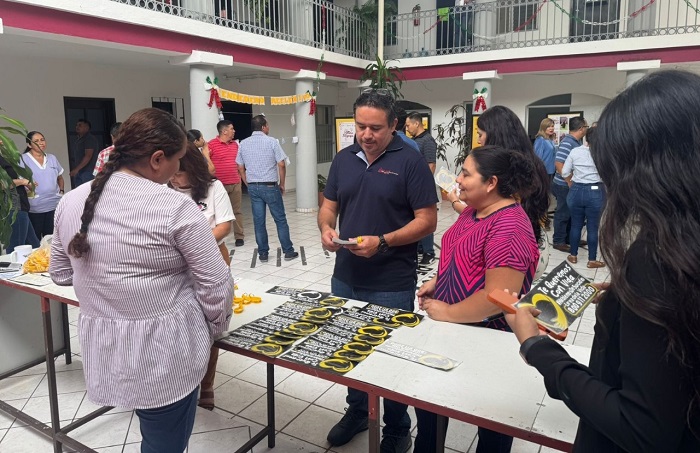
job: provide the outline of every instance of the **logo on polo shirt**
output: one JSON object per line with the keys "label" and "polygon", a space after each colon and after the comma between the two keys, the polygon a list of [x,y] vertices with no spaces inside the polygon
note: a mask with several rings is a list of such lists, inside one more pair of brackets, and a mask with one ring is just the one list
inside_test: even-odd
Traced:
{"label": "logo on polo shirt", "polygon": [[384,169],[380,167],[380,168],[377,173],[390,175],[394,175],[398,176],[398,173],[388,170]]}
{"label": "logo on polo shirt", "polygon": [[201,202],[197,202],[197,206],[199,207],[200,211],[205,211],[207,208],[207,203],[200,201]]}

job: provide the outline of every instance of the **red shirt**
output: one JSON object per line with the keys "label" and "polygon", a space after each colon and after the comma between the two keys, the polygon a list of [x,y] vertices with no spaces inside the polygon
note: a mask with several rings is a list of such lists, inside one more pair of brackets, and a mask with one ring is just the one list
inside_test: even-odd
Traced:
{"label": "red shirt", "polygon": [[236,163],[236,159],[238,152],[238,144],[235,140],[227,143],[221,141],[218,136],[208,142],[210,158],[215,168],[215,176],[224,184],[237,184],[241,182],[240,176],[238,172],[238,167]]}

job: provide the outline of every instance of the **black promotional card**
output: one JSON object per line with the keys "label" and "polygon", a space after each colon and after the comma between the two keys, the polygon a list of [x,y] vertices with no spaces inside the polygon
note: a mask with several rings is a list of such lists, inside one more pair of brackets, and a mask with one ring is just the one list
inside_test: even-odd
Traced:
{"label": "black promotional card", "polygon": [[344,308],[333,306],[323,306],[316,304],[298,301],[288,301],[276,308],[274,313],[290,318],[322,324],[335,315],[343,312]]}
{"label": "black promotional card", "polygon": [[348,299],[334,296],[327,292],[323,292],[312,290],[302,290],[294,288],[290,288],[281,286],[276,286],[267,291],[267,293],[286,296],[294,300],[326,306],[343,306]]}
{"label": "black promotional card", "polygon": [[462,363],[439,354],[433,353],[404,344],[392,341],[387,342],[376,348],[377,351],[430,367],[447,371],[452,369]]}
{"label": "black promotional card", "polygon": [[353,308],[346,311],[347,315],[375,324],[385,326],[391,328],[397,328],[402,326],[415,327],[423,319],[423,315],[408,311],[373,304],[369,304],[361,308]]}

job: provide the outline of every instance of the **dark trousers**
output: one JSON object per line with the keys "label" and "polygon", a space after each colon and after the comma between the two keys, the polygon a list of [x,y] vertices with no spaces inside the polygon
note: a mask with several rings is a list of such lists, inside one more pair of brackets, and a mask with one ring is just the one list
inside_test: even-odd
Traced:
{"label": "dark trousers", "polygon": [[571,248],[570,255],[577,256],[578,252],[578,245],[581,238],[581,233],[585,222],[587,226],[588,257],[589,261],[595,261],[597,257],[598,237],[598,230],[601,213],[605,199],[605,192],[602,184],[588,184],[574,183],[570,189],[567,200],[571,213],[571,223],[570,240]]}
{"label": "dark trousers", "polygon": [[[414,453],[436,453],[436,445],[437,435],[441,436],[444,442],[446,435],[449,419],[445,419],[444,431],[438,433],[437,425],[438,415],[428,411],[417,408],[415,409],[417,420],[417,433],[414,446]],[[477,453],[510,453],[513,441],[512,437],[493,431],[479,427],[478,434]]]}
{"label": "dark trousers", "polygon": [[42,213],[29,213],[29,218],[36,234],[39,239],[46,235],[53,235],[54,219],[54,215],[55,211],[53,210],[48,212]]}
{"label": "dark trousers", "polygon": [[571,225],[570,218],[570,211],[567,202],[567,198],[569,191],[568,185],[561,185],[554,183],[551,186],[552,192],[556,199],[557,205],[554,217],[554,229],[552,241],[555,245],[568,243]]}
{"label": "dark trousers", "polygon": [[32,245],[33,249],[39,247],[40,242],[36,235],[33,227],[29,219],[28,212],[19,210],[16,215],[15,221],[12,225],[11,236],[6,248],[7,253],[12,253],[17,245]]}
{"label": "dark trousers", "polygon": [[138,409],[134,412],[139,418],[142,437],[141,453],[182,453],[186,449],[193,427],[195,417],[197,398],[199,388],[197,387],[188,395],[179,401],[163,407],[151,409]]}
{"label": "dark trousers", "polygon": [[[374,291],[357,289],[333,277],[331,281],[331,291],[336,296],[350,298],[379,305],[413,311],[415,293],[414,289],[403,291]],[[410,418],[407,412],[407,405],[386,399],[384,399],[384,406],[383,420],[385,424],[383,431],[384,436],[404,437],[410,433]],[[349,387],[346,401],[348,405],[348,412],[352,411],[366,416],[368,412],[368,397],[366,393]]]}

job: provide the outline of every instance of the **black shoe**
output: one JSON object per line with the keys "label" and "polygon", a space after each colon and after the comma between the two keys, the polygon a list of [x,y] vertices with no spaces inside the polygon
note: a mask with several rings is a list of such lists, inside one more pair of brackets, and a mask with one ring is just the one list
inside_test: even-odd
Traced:
{"label": "black shoe", "polygon": [[287,261],[297,258],[299,255],[299,253],[297,252],[287,252],[289,253],[285,253],[284,258]]}
{"label": "black shoe", "polygon": [[563,252],[570,252],[570,246],[567,244],[553,244],[553,248]]}
{"label": "black shoe", "polygon": [[410,434],[406,434],[406,435],[402,437],[390,436],[383,436],[380,446],[380,453],[404,453],[408,452],[412,445],[412,439]]}
{"label": "black shoe", "polygon": [[236,239],[235,244],[236,247],[239,247],[244,245],[244,240],[242,239]]}
{"label": "black shoe", "polygon": [[327,437],[327,441],[333,446],[340,446],[346,444],[357,434],[368,429],[368,419],[367,415],[357,413],[348,409],[341,419],[330,431]]}
{"label": "black shoe", "polygon": [[262,254],[259,254],[259,261],[263,262],[267,262],[268,260],[268,253],[263,253],[265,254],[260,253]]}
{"label": "black shoe", "polygon": [[435,260],[435,254],[427,253],[425,254],[424,254],[419,264],[422,265],[426,266],[432,264]]}
{"label": "black shoe", "polygon": [[586,240],[581,240],[579,243],[579,247],[586,247],[588,244]]}

